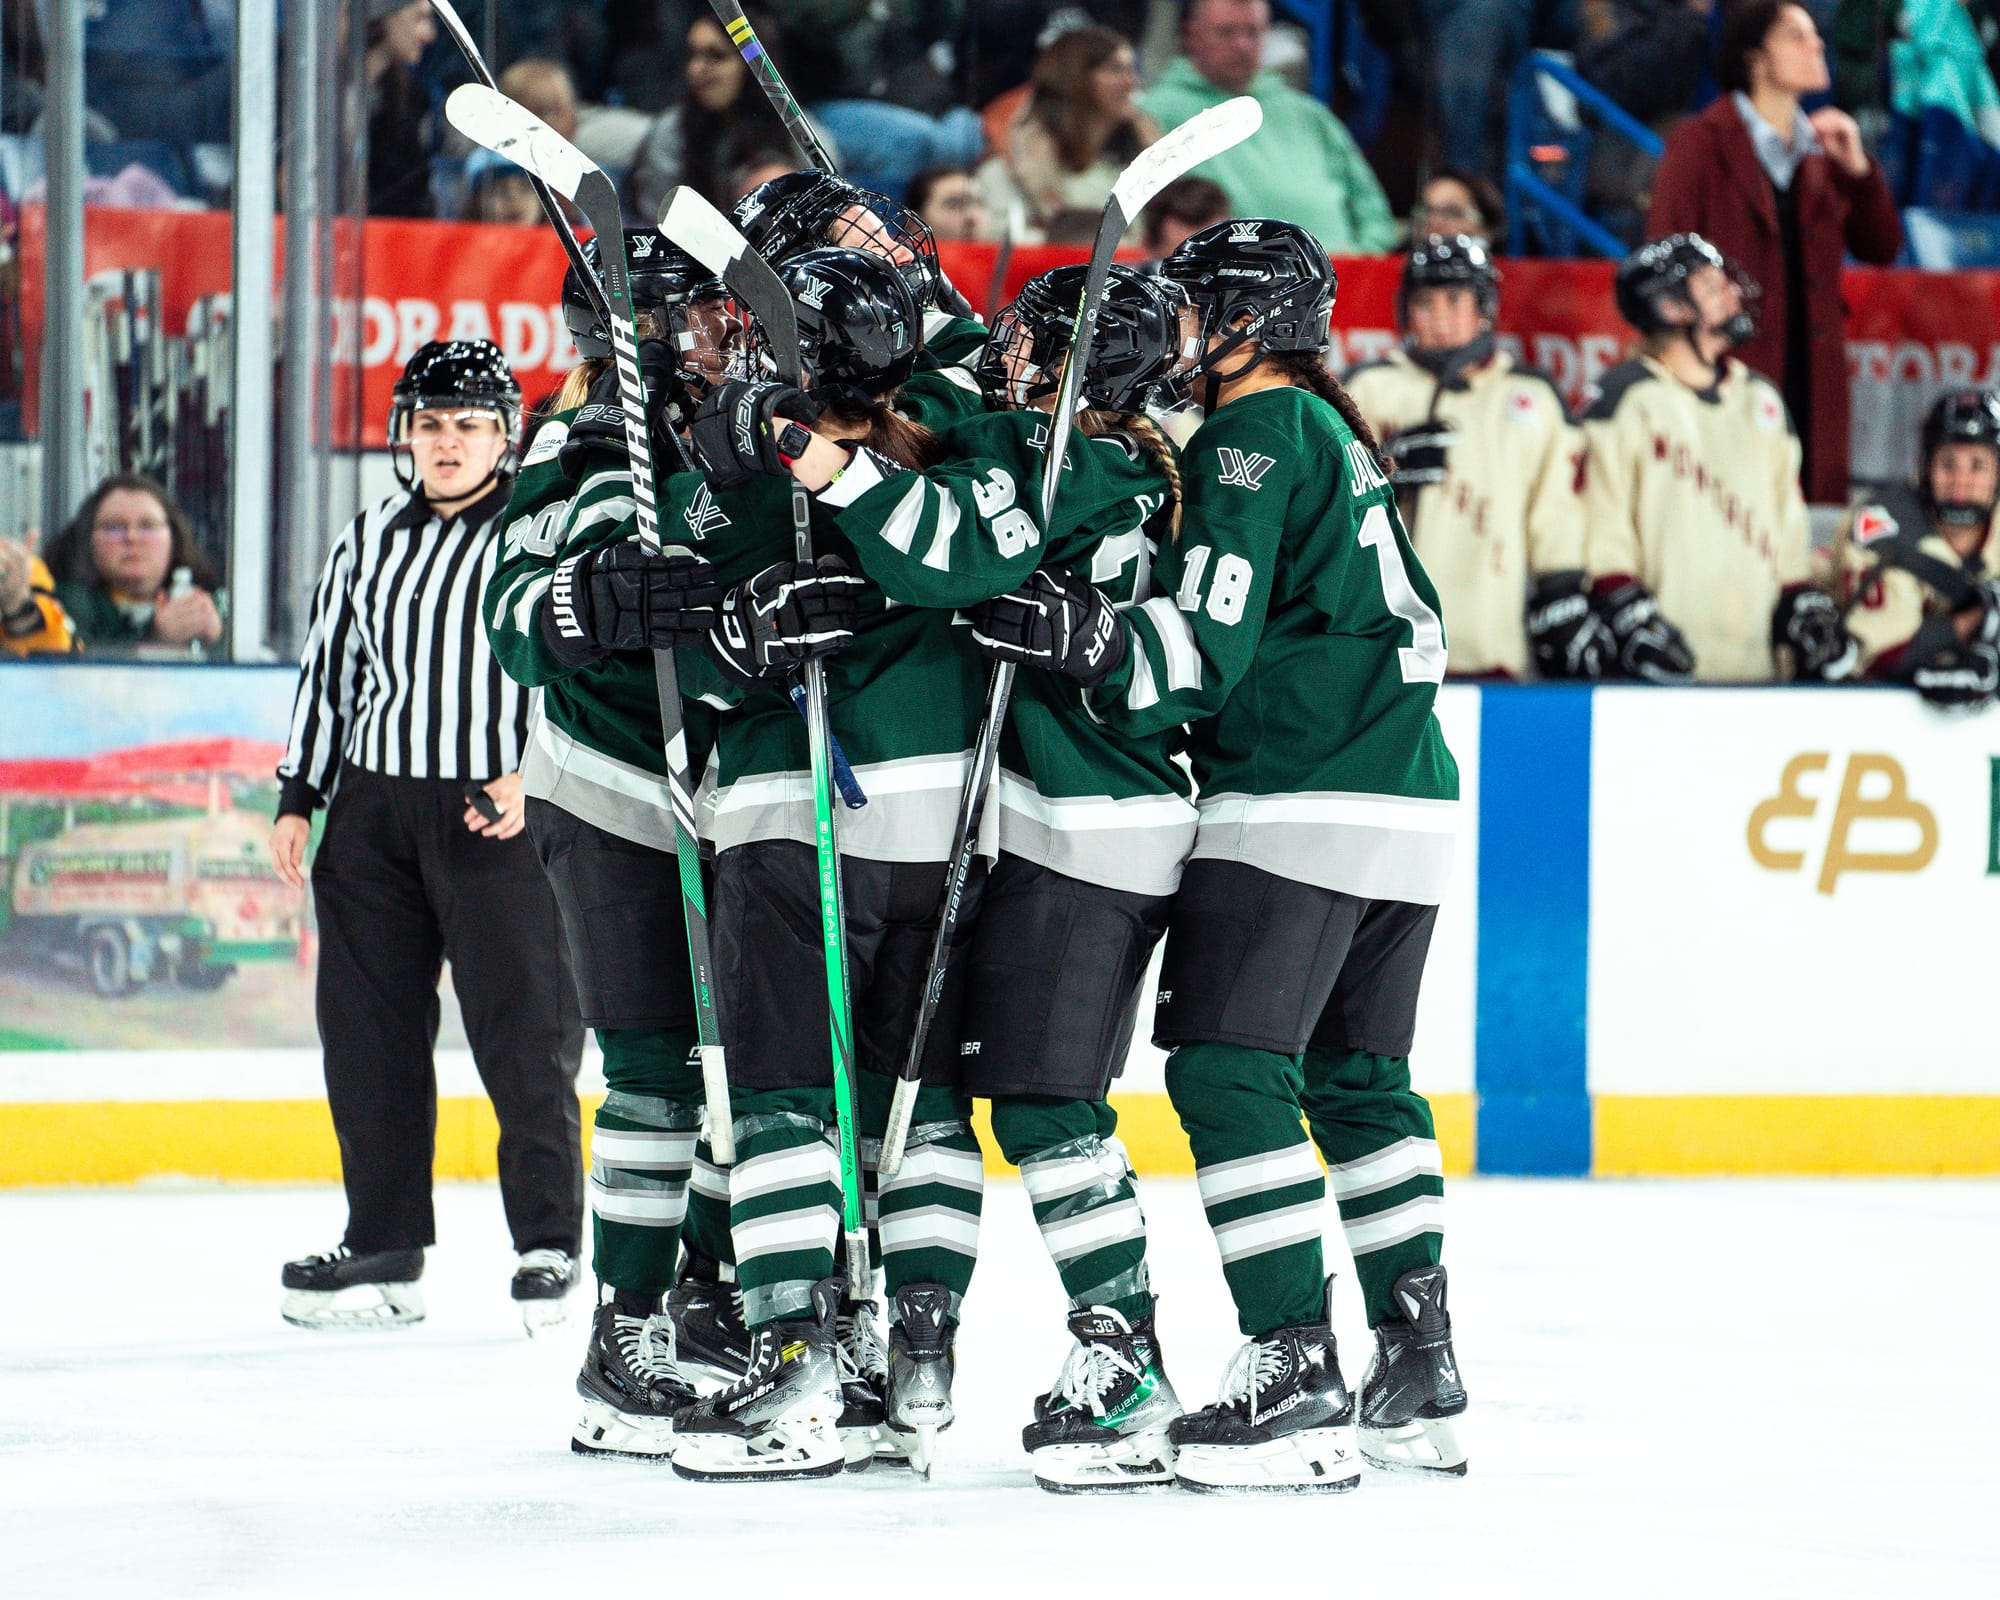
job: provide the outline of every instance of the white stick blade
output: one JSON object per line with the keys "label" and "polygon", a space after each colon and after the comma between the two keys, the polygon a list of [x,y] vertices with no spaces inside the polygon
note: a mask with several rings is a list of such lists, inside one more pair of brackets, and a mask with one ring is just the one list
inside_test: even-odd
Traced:
{"label": "white stick blade", "polygon": [[673,190],[659,221],[659,231],[716,275],[722,275],[731,263],[747,253],[747,242],[732,221],[703,196],[685,185]]}
{"label": "white stick blade", "polygon": [[586,174],[596,165],[541,119],[505,95],[481,84],[465,84],[452,91],[446,102],[447,120],[470,140],[524,168],[564,197],[575,200]]}
{"label": "white stick blade", "polygon": [[1159,191],[1188,172],[1254,135],[1262,127],[1262,107],[1253,96],[1236,97],[1203,111],[1161,137],[1137,156],[1114,184],[1113,197],[1127,219],[1134,219]]}

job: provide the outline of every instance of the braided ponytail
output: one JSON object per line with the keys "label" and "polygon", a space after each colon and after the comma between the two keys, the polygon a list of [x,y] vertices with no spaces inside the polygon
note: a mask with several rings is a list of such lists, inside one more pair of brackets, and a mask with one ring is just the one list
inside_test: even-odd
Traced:
{"label": "braided ponytail", "polygon": [[1267,358],[1272,366],[1298,386],[1309,390],[1334,408],[1372,455],[1386,477],[1389,464],[1370,426],[1351,396],[1326,367],[1322,353],[1309,351],[1270,352]]}
{"label": "braided ponytail", "polygon": [[944,460],[946,452],[935,432],[894,410],[887,398],[877,399],[850,387],[831,397],[826,412],[828,419],[845,426],[866,427],[868,432],[853,441],[909,470],[923,470]]}
{"label": "braided ponytail", "polygon": [[1168,480],[1169,496],[1166,508],[1170,516],[1169,537],[1177,539],[1180,533],[1185,495],[1177,454],[1165,436],[1151,419],[1141,414],[1122,414],[1093,408],[1079,414],[1076,427],[1090,438],[1118,432],[1126,435]]}

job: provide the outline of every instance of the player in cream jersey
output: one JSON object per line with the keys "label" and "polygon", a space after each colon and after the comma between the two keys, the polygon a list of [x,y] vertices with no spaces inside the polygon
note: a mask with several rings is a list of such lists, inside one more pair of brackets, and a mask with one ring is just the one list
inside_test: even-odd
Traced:
{"label": "player in cream jersey", "polygon": [[1922,459],[1915,485],[1854,507],[1836,540],[1835,555],[1848,628],[1858,644],[1866,676],[1909,684],[1937,705],[1979,707],[1991,700],[2000,684],[2000,535],[1996,528],[1996,505],[2000,505],[2000,398],[1979,390],[1947,392],[1931,407],[1922,428]]}
{"label": "player in cream jersey", "polygon": [[1552,383],[1494,343],[1500,276],[1483,243],[1467,236],[1432,235],[1415,244],[1406,260],[1397,302],[1404,347],[1349,373],[1343,382],[1391,457],[1391,479],[1417,554],[1437,587],[1451,629],[1450,669],[1454,675],[1528,677],[1531,659],[1543,677],[1598,677],[1609,663],[1611,637],[1584,597],[1582,504],[1574,484],[1581,442]]}
{"label": "player in cream jersey", "polygon": [[1830,597],[1810,584],[1809,531],[1799,477],[1801,449],[1778,388],[1727,356],[1755,327],[1746,302],[1756,291],[1701,237],[1686,233],[1645,245],[1621,263],[1615,284],[1620,312],[1644,336],[1639,356],[1608,372],[1584,418],[1586,554],[1595,599],[1616,639],[1619,675],[1660,682],[1769,682],[1786,675],[1831,680],[1850,672],[1855,656]]}

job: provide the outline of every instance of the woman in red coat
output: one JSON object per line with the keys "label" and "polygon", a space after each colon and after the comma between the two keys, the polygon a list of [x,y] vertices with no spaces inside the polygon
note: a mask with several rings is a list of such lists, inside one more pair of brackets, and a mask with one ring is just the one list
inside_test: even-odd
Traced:
{"label": "woman in red coat", "polygon": [[1879,165],[1868,157],[1852,118],[1829,106],[1806,118],[1798,101],[1829,86],[1824,47],[1809,12],[1788,0],[1749,0],[1732,8],[1724,24],[1715,68],[1725,93],[1670,134],[1656,177],[1647,236],[1698,231],[1736,261],[1762,289],[1758,334],[1734,353],[1781,388],[1804,443],[1803,488],[1812,502],[1844,502],[1848,496],[1849,384],[1840,275],[1845,253],[1876,265],[1891,262],[1903,243],[1900,217]]}

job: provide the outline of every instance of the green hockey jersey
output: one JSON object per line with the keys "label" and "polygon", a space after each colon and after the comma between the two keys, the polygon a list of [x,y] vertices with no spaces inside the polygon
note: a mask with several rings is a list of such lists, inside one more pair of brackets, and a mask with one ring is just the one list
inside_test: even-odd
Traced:
{"label": "green hockey jersey", "polygon": [[[606,454],[580,485],[563,474],[557,456],[576,412],[572,409],[545,422],[533,438],[502,520],[502,555],[484,596],[483,615],[489,639],[503,670],[520,683],[541,688],[522,765],[523,790],[632,842],[670,851],[676,847],[653,657],[650,652],[617,652],[579,669],[558,661],[541,634],[536,614],[562,559],[632,535],[635,506],[629,472]],[[713,744],[714,712],[682,694],[690,772],[700,773]],[[662,525],[662,543],[693,546],[688,532]]]}
{"label": "green hockey jersey", "polygon": [[[893,600],[915,607],[958,608],[1016,589],[1037,566],[1061,565],[1090,578],[1120,604],[1144,602],[1149,592],[1153,548],[1146,529],[1169,499],[1165,474],[1122,435],[1071,438],[1050,530],[1039,527],[1040,486],[1048,419],[1029,412],[989,412],[960,422],[940,434],[950,459],[927,473],[886,473],[866,452],[821,496],[869,577]],[[1075,878],[1140,893],[1169,894],[1176,888],[1196,822],[1185,771],[1172,760],[1169,730],[1132,734],[1092,718],[1076,685],[1051,671],[1017,674],[1001,749],[998,847]]]}
{"label": "green hockey jersey", "polygon": [[1458,775],[1432,709],[1447,657],[1435,590],[1413,553],[1379,466],[1331,405],[1304,389],[1286,386],[1251,393],[1220,408],[1191,439],[1182,460],[1188,505],[1181,539],[1161,553],[1155,598],[1126,610],[1132,648],[1118,670],[1091,694],[1092,709],[1113,724],[1139,734],[1187,722],[1201,818],[1192,858],[1237,860],[1285,877],[1368,898],[1436,904],[1445,890],[1457,826]]}

